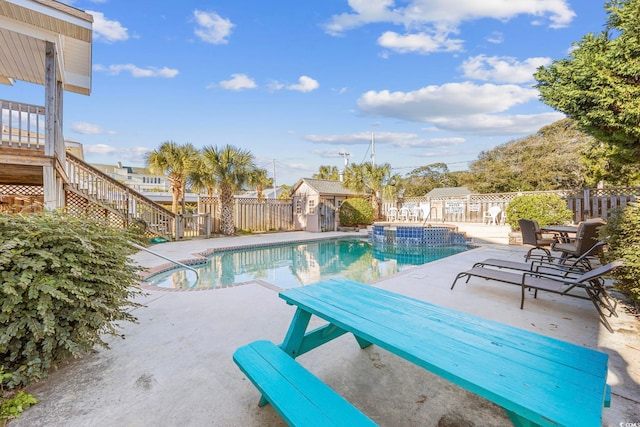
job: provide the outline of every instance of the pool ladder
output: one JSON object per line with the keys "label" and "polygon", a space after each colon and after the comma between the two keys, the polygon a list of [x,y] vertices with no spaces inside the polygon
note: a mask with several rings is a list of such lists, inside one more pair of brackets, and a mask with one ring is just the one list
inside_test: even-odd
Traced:
{"label": "pool ladder", "polygon": [[196,286],[199,280],[199,275],[197,270],[192,267],[185,264],[162,255],[136,243],[130,242],[130,244],[136,248],[147,252],[151,254],[159,257],[183,268],[193,271],[196,275],[196,279],[192,287]]}

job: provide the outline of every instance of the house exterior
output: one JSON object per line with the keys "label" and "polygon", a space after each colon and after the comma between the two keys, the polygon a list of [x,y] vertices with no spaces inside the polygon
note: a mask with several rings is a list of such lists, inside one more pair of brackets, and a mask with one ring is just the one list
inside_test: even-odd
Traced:
{"label": "house exterior", "polygon": [[361,197],[362,195],[344,187],[342,182],[334,180],[327,180],[303,178],[295,184],[292,190],[293,210],[295,228],[307,231],[313,232],[336,231],[338,226],[338,210],[342,202],[348,198],[355,197]]}
{"label": "house exterior", "polygon": [[167,179],[164,175],[160,175],[152,174],[147,168],[127,166],[118,161],[118,165],[94,164],[90,165],[116,180],[139,192],[158,191],[171,191],[171,186]]}
{"label": "house exterior", "polygon": [[91,92],[93,16],[83,11],[53,0],[1,0],[0,5],[0,84],[12,86],[16,80],[44,86],[44,105],[32,105],[4,99],[0,100],[0,126],[1,130],[0,149],[0,185],[4,197],[24,196],[39,201],[47,210],[65,206],[65,192],[64,185],[68,179],[65,141],[62,133],[63,111],[63,96],[67,91],[88,96]]}

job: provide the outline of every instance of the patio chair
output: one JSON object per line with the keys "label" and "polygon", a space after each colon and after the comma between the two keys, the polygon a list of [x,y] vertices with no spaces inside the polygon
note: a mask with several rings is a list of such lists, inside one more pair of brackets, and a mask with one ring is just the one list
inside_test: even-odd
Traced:
{"label": "patio chair", "polygon": [[406,221],[405,222],[409,220],[410,212],[409,208],[403,206],[399,211],[398,216],[398,220],[402,221]]}
{"label": "patio chair", "polygon": [[550,250],[552,244],[556,243],[555,238],[548,238],[543,236],[537,221],[528,219],[519,219],[518,222],[522,235],[523,245],[527,245],[532,246],[525,256],[525,260],[528,261],[534,250],[541,250],[546,253],[547,257],[551,256]]}
{"label": "patio chair", "polygon": [[[476,277],[521,286],[521,301],[520,308],[523,309],[526,289],[533,289],[535,299],[539,290],[584,299],[590,300],[596,309],[604,326],[612,333],[613,330],[605,317],[616,316],[616,302],[608,295],[603,277],[624,264],[620,261],[615,261],[573,277],[554,276],[536,272],[515,273],[497,269],[481,267],[474,267],[457,275],[451,287],[452,290],[459,279],[465,277],[468,284],[470,277]],[[585,293],[576,293],[575,290],[583,290]],[[607,315],[603,310],[609,311]]]}
{"label": "patio chair", "polygon": [[485,214],[485,217],[486,223],[490,223],[494,225],[498,225],[499,223],[498,217],[503,213],[501,208],[499,206],[495,205],[496,206],[491,206]]}
{"label": "patio chair", "polygon": [[575,276],[583,274],[593,268],[587,258],[594,253],[601,252],[605,242],[599,242],[587,252],[581,256],[570,262],[563,258],[559,257],[539,256],[539,258],[529,262],[522,262],[493,258],[486,259],[475,263],[472,267],[484,267],[486,266],[519,271],[524,271],[542,273],[547,275],[570,276]]}
{"label": "patio chair", "polygon": [[398,213],[398,209],[394,207],[390,207],[392,208],[389,208],[386,214],[387,221],[396,221],[397,219]]}
{"label": "patio chair", "polygon": [[419,221],[421,218],[422,211],[420,207],[418,206],[416,206],[410,209],[409,217],[411,221]]}
{"label": "patio chair", "polygon": [[[552,245],[552,250],[561,252],[561,257],[566,259],[571,258],[577,258],[582,256],[593,248],[598,242],[598,229],[605,223],[601,221],[593,220],[589,221],[581,222],[578,226],[575,239],[569,242],[558,242]],[[595,256],[601,253],[602,246],[597,246],[601,249],[590,255],[591,256]]]}

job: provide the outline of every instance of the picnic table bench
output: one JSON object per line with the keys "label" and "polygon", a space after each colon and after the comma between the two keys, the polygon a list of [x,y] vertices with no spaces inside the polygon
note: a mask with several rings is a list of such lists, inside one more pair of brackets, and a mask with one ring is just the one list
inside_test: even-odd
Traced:
{"label": "picnic table bench", "polygon": [[[262,405],[267,401],[279,406],[284,398],[276,391],[287,383],[305,397],[294,410],[301,412],[330,411],[334,404],[313,397],[316,389],[324,389],[320,379],[311,380],[304,374],[288,375],[291,366],[307,371],[294,358],[346,333],[352,333],[362,348],[374,344],[501,406],[515,426],[601,426],[602,406],[609,406],[610,392],[606,381],[608,356],[604,353],[509,326],[345,279],[333,279],[281,292],[280,297],[297,308],[283,343],[273,358],[273,349],[265,351],[267,362],[278,374],[264,376],[264,366],[253,366],[252,357],[235,361],[263,394]],[[312,314],[329,322],[316,330],[306,331]],[[352,416],[353,406],[344,400],[339,409]],[[359,425],[339,422],[334,425]],[[293,426],[297,421],[284,419]],[[281,354],[289,355],[289,359],[282,359]],[[259,354],[263,352],[250,344]],[[300,382],[295,377],[304,376]]]}

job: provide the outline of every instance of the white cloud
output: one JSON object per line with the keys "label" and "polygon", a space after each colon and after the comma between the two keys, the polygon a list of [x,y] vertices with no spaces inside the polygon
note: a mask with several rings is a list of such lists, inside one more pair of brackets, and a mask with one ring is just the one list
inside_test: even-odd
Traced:
{"label": "white cloud", "polygon": [[534,79],[533,75],[538,67],[548,65],[552,62],[551,58],[539,57],[529,58],[522,62],[512,57],[504,57],[479,55],[471,57],[464,61],[462,68],[465,77],[477,80],[492,81],[502,83],[523,83],[532,82]]}
{"label": "white cloud", "polygon": [[127,40],[129,37],[127,28],[123,27],[118,21],[110,20],[105,17],[103,13],[94,11],[86,11],[93,16],[94,20],[93,25],[93,33],[96,40],[103,40],[110,43]]}
{"label": "white cloud", "polygon": [[231,31],[236,26],[229,19],[223,18],[214,12],[205,12],[197,10],[193,12],[197,25],[194,32],[202,41],[213,44],[227,44]]}
{"label": "white cloud", "polygon": [[358,109],[368,115],[378,115],[399,118],[404,120],[430,122],[435,118],[443,116],[464,116],[473,114],[502,112],[516,105],[525,103],[538,97],[538,91],[514,85],[499,85],[489,84],[477,85],[470,82],[450,83],[439,86],[428,86],[411,92],[369,91],[362,95],[357,101]]}
{"label": "white cloud", "polygon": [[406,28],[418,28],[425,25],[446,24],[457,26],[462,22],[480,19],[487,19],[508,20],[520,15],[530,15],[535,18],[533,24],[537,25],[542,20],[547,21],[552,28],[566,27],[575,17],[575,13],[569,6],[567,0],[461,0],[456,0],[455,4],[446,0],[408,0],[405,7],[398,7],[393,0],[349,0],[349,5],[353,12],[333,16],[324,29],[330,34],[338,35],[350,29],[372,23],[389,23],[402,25]]}
{"label": "white cloud", "polygon": [[116,147],[104,144],[83,144],[83,151],[85,156],[85,160],[90,163],[107,163],[105,164],[115,163],[119,161],[127,161],[134,165],[144,165],[146,161],[146,154],[154,150],[151,148],[139,146],[127,147]]}
{"label": "white cloud", "polygon": [[504,40],[504,34],[501,32],[493,31],[486,39],[489,43],[496,44],[502,44]]}
{"label": "white cloud", "polygon": [[463,117],[443,117],[432,120],[440,129],[449,131],[471,133],[476,135],[480,134],[489,135],[518,135],[533,134],[543,127],[566,117],[563,113],[555,112],[525,115],[476,114]]}
{"label": "white cloud", "polygon": [[109,134],[114,134],[117,132],[104,129],[98,125],[85,122],[76,122],[72,124],[71,129],[74,132],[86,135]]}
{"label": "white cloud", "polygon": [[248,89],[252,89],[258,87],[254,80],[249,77],[245,74],[232,74],[232,78],[228,80],[221,81],[219,84],[222,88],[230,90],[237,91]]}
{"label": "white cloud", "polygon": [[424,32],[413,34],[409,34],[401,35],[392,31],[385,31],[378,39],[378,44],[383,47],[402,53],[407,53],[414,52],[422,54],[428,54],[434,52],[446,52],[461,51],[463,46],[463,41],[459,39],[452,39],[448,38],[449,33],[446,31],[439,32],[432,34],[428,34]]}
{"label": "white cloud", "polygon": [[271,81],[268,85],[268,89],[271,91],[277,91],[285,89],[294,91],[305,92],[311,92],[319,87],[319,82],[312,78],[304,75],[298,78],[298,83],[288,84],[276,81]]}
{"label": "white cloud", "polygon": [[302,92],[309,92],[314,90],[319,87],[319,82],[311,78],[303,75],[299,79],[297,84],[292,84],[287,86],[286,89]]}
{"label": "white cloud", "polygon": [[[435,139],[426,140],[414,133],[388,132],[377,132],[374,134],[376,144],[380,144],[389,145],[400,148],[428,147],[436,145],[442,145],[443,141],[439,141]],[[372,132],[359,132],[357,133],[330,135],[319,135],[315,134],[305,135],[304,139],[310,142],[318,144],[338,145],[342,146],[367,145],[371,144]]]}
{"label": "white cloud", "polygon": [[178,75],[179,73],[178,69],[173,69],[166,67],[161,68],[153,67],[141,68],[132,64],[112,64],[107,67],[100,64],[93,65],[93,71],[100,71],[109,73],[111,75],[118,75],[122,72],[128,72],[135,78],[157,77],[166,78],[172,78]]}
{"label": "white cloud", "polygon": [[507,114],[509,109],[539,98],[537,90],[514,85],[476,84],[469,82],[451,83],[438,86],[428,86],[411,92],[369,91],[362,95],[357,103],[359,109],[363,114],[387,117],[409,121],[429,123],[439,130],[491,135],[506,135],[534,133],[541,127],[564,117],[562,113],[549,113],[525,115]]}

